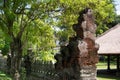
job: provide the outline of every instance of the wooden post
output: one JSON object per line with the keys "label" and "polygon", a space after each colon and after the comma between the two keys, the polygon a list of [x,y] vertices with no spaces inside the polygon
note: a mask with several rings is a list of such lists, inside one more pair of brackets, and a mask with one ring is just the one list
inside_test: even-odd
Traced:
{"label": "wooden post", "polygon": [[110,70],[110,55],[107,55],[107,70]]}
{"label": "wooden post", "polygon": [[120,66],[119,61],[120,63],[119,55],[117,55],[117,71],[119,71],[120,70]]}
{"label": "wooden post", "polygon": [[120,74],[119,69],[120,71],[120,66],[119,61],[120,63],[119,55],[120,54],[116,55],[117,59],[116,61],[117,65],[117,69],[116,76],[119,76]]}

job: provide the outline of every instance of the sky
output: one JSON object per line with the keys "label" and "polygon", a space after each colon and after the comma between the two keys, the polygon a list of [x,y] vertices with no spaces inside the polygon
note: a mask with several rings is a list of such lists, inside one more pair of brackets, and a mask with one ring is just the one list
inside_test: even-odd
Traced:
{"label": "sky", "polygon": [[116,6],[116,11],[117,15],[120,15],[120,0],[114,0],[116,5],[115,8]]}

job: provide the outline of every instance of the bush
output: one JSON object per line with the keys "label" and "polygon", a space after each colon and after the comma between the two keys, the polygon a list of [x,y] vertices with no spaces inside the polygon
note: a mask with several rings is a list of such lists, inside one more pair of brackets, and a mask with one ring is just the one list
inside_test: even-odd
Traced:
{"label": "bush", "polygon": [[0,72],[0,80],[12,80],[12,78],[8,75],[1,71]]}

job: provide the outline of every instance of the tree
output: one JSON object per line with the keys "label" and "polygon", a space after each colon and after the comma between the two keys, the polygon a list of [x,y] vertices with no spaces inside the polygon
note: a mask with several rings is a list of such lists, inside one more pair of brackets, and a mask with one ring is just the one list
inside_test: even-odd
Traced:
{"label": "tree", "polygon": [[10,46],[10,42],[8,38],[4,36],[7,36],[5,35],[4,34],[0,28],[0,49],[2,52],[1,51],[2,55],[7,55],[7,54],[9,51]]}
{"label": "tree", "polygon": [[109,28],[113,27],[117,24],[120,23],[120,15],[116,15],[115,20],[108,24]]}
{"label": "tree", "polygon": [[4,37],[2,36],[3,34],[1,30],[0,31],[0,50],[4,47],[5,43],[4,41]]}
{"label": "tree", "polygon": [[[42,1],[36,0],[26,0],[28,1],[22,0],[3,0],[5,1],[1,1],[2,5],[0,3],[0,28],[4,33],[6,38],[9,39],[10,43],[11,57],[11,75],[13,78],[13,80],[19,80],[20,76],[20,66],[22,55],[24,49],[30,47],[34,44],[34,46],[35,44],[38,48],[40,44],[41,45],[43,49],[44,47],[48,48],[52,46],[50,45],[54,46],[53,43],[54,36],[53,35],[53,30],[51,26],[48,24],[52,21],[49,21],[51,15],[52,9],[53,9],[57,6],[54,6],[56,2],[55,1],[53,5],[53,1],[55,0],[49,0],[51,1],[45,0],[47,1],[41,0]],[[39,41],[43,41],[45,43],[43,43]]]}
{"label": "tree", "polygon": [[97,30],[97,35],[101,34],[102,33],[108,29],[108,28],[107,24],[113,21],[114,21],[115,17],[115,9],[113,4],[111,0],[73,0],[75,1],[69,0],[60,0],[60,5],[61,3],[60,7],[62,10],[60,20],[58,20],[59,24],[58,25],[61,30],[57,33],[60,34],[64,35],[64,34],[67,36],[63,36],[62,40],[63,39],[66,37],[68,40],[68,36],[73,35],[74,35],[74,31],[73,33],[71,26],[76,23],[77,23],[76,20],[78,16],[79,12],[85,8],[89,8],[93,9],[95,18],[97,20],[95,20],[98,27]]}

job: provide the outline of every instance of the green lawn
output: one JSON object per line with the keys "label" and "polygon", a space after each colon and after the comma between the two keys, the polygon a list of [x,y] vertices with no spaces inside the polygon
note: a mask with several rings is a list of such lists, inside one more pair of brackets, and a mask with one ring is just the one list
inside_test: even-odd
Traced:
{"label": "green lawn", "polygon": [[[120,80],[120,75],[119,77],[115,75],[102,74],[98,74],[97,79],[100,80]],[[107,69],[107,62],[100,62],[97,64],[97,68],[98,70],[101,69]],[[116,63],[112,62],[110,65],[111,70],[112,69],[116,69]]]}
{"label": "green lawn", "polygon": [[[107,69],[107,62],[99,62],[97,65],[97,69]],[[111,70],[112,69],[116,69],[116,63],[112,62],[110,65]]]}

